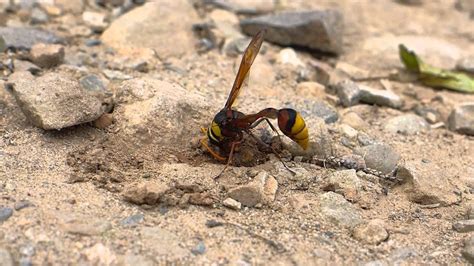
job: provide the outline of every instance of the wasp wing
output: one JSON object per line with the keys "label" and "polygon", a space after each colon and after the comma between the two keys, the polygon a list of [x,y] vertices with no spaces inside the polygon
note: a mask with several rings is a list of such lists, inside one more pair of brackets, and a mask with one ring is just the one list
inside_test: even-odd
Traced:
{"label": "wasp wing", "polygon": [[238,95],[243,83],[248,75],[250,68],[256,57],[258,53],[263,42],[263,37],[266,30],[261,30],[255,35],[249,44],[245,51],[235,80],[228,98],[225,105],[224,109],[230,109]]}

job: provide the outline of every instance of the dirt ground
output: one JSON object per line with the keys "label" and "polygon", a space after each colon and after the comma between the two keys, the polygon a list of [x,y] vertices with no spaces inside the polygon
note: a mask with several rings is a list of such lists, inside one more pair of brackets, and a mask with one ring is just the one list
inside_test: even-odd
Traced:
{"label": "dirt ground", "polygon": [[[327,179],[342,168],[318,166],[304,157],[284,156],[288,165],[298,173],[295,177],[284,169],[279,160],[270,153],[256,149],[257,144],[250,139],[237,157],[242,166],[231,166],[219,180],[212,179],[224,167],[199,146],[200,127],[206,127],[224,103],[236,73],[235,64],[241,58],[222,54],[216,49],[203,53],[191,53],[178,58],[153,58],[150,64],[154,66],[146,73],[130,69],[121,71],[135,78],[160,80],[183,87],[187,94],[175,105],[172,95],[157,94],[164,103],[162,109],[143,103],[137,105],[123,94],[125,84],[134,84],[134,79],[123,81],[112,80],[108,85],[118,99],[113,111],[114,123],[103,130],[88,123],[59,130],[45,131],[34,126],[27,120],[8,89],[0,89],[0,205],[12,208],[26,202],[28,206],[14,211],[11,217],[0,223],[0,247],[10,253],[15,265],[148,265],[179,264],[215,265],[357,265],[470,264],[462,255],[465,240],[472,232],[462,233],[453,229],[453,224],[466,218],[474,186],[474,138],[448,130],[445,126],[433,127],[413,135],[390,133],[383,129],[390,118],[415,112],[417,105],[437,109],[443,123],[454,106],[466,102],[474,102],[474,94],[470,95],[391,80],[392,91],[404,98],[405,104],[400,110],[364,104],[346,108],[338,104],[330,90],[314,93],[297,90],[298,82],[295,73],[278,65],[274,60],[282,47],[265,42],[263,51],[254,64],[255,72],[263,71],[261,76],[251,76],[238,101],[239,110],[249,113],[268,107],[296,106],[306,116],[312,143],[328,137],[331,154],[342,157],[362,145],[356,139],[348,139],[340,130],[341,121],[350,110],[359,115],[365,123],[357,130],[372,139],[387,144],[400,155],[399,164],[424,161],[434,184],[448,184],[434,190],[441,203],[417,202],[410,198],[411,184],[390,182],[357,171],[361,186],[356,199],[344,195],[345,202],[359,214],[362,221],[381,220],[388,237],[374,245],[355,238],[354,228],[333,222],[322,210],[323,195],[328,194]],[[333,65],[344,62],[366,71],[370,76],[385,75],[403,67],[390,43],[402,40],[425,48],[424,58],[431,64],[452,68],[458,59],[474,55],[474,22],[467,13],[457,10],[452,0],[423,1],[422,5],[405,5],[391,0],[329,1],[282,1],[288,10],[337,8],[344,16],[344,51],[338,58],[296,49],[297,54],[306,65],[315,60]],[[278,182],[275,200],[235,210],[222,205],[232,189],[250,183],[261,172],[268,173]],[[85,47],[83,37],[67,38],[66,55],[84,54],[92,55],[93,64],[87,66],[88,72],[99,73],[111,56],[105,45]],[[321,125],[304,100],[325,100],[338,112],[339,121]],[[149,191],[137,189],[142,184],[153,184],[160,192],[160,199],[132,203]],[[58,18],[42,26],[55,32],[62,20]],[[379,79],[361,83],[379,89],[384,88]],[[262,126],[255,130],[258,136],[274,134]],[[413,36],[430,38],[411,42]],[[252,166],[244,166],[246,159],[249,155]],[[8,13],[9,20],[20,15]],[[0,58],[5,60],[10,56],[5,53]],[[48,71],[63,71],[59,67]],[[364,232],[366,236],[377,232]]]}

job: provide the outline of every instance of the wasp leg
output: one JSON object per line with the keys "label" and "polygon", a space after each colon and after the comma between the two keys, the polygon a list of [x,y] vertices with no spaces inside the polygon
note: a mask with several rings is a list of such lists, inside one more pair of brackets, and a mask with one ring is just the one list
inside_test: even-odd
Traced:
{"label": "wasp leg", "polygon": [[265,118],[262,118],[256,121],[249,127],[250,129],[254,128],[260,124],[261,122],[266,121],[267,123],[270,127],[277,135],[280,141],[281,136],[280,134],[269,120],[270,119],[263,117]]}
{"label": "wasp leg", "polygon": [[209,146],[207,142],[207,137],[205,137],[200,140],[201,145],[208,150],[208,151],[215,159],[220,161],[222,162],[226,161],[226,158],[220,155],[216,152],[210,147]]}
{"label": "wasp leg", "polygon": [[275,133],[279,135],[279,133],[273,125],[269,120],[268,118],[262,118],[258,120],[251,124],[249,128],[252,129],[259,125],[261,122],[266,121],[271,128]]}
{"label": "wasp leg", "polygon": [[260,139],[254,135],[253,134],[253,133],[248,130],[244,131],[258,142],[270,148],[274,154],[280,161],[287,170],[294,175],[296,175],[296,172],[295,172],[288,167],[284,162],[280,156],[275,150],[272,146],[265,143]]}
{"label": "wasp leg", "polygon": [[235,150],[236,145],[240,143],[240,141],[236,141],[238,142],[232,142],[231,147],[231,148],[228,159],[227,163],[223,169],[221,171],[214,179],[218,179],[224,172],[228,167],[232,161],[234,152]]}

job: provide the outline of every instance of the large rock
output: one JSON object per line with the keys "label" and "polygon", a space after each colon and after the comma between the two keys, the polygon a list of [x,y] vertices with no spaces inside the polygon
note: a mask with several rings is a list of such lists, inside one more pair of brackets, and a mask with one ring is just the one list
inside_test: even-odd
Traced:
{"label": "large rock", "polygon": [[0,27],[0,37],[4,40],[6,48],[25,49],[29,50],[34,44],[41,43],[58,43],[63,42],[61,38],[50,32],[34,28],[22,27]]}
{"label": "large rock", "polygon": [[107,45],[122,51],[140,49],[153,49],[161,59],[170,56],[179,56],[194,51],[195,41],[193,37],[192,26],[197,19],[197,15],[192,6],[188,1],[184,0],[169,1],[165,0],[151,1],[127,13],[114,21],[102,35],[102,41]]}
{"label": "large rock", "polygon": [[214,108],[209,105],[209,100],[200,94],[187,91],[177,84],[173,84],[159,80],[149,78],[125,80],[117,91],[117,100],[120,103],[115,110],[117,114],[118,125],[121,129],[121,135],[127,140],[132,137],[135,141],[131,143],[128,141],[125,142],[141,147],[145,144],[152,144],[182,151],[182,145],[191,145],[190,136],[200,136],[200,127],[208,125],[212,120],[214,113],[210,113],[209,110],[214,110],[217,114],[218,108]]}
{"label": "large rock", "polygon": [[265,203],[267,204],[273,202],[278,188],[278,183],[274,177],[269,175],[267,172],[262,171],[255,177],[253,181],[248,184],[235,187],[229,191],[229,197],[239,202],[244,206],[253,207],[260,203]]}
{"label": "large rock", "polygon": [[301,46],[326,52],[338,54],[342,51],[343,18],[341,13],[335,10],[325,10],[323,11],[315,10],[313,11],[291,12],[283,12],[275,14],[256,17],[242,20],[241,25],[243,32],[250,35],[254,35],[258,31],[263,28],[268,28],[265,40],[286,46],[292,45]]}
{"label": "large rock", "polygon": [[90,91],[80,85],[76,79],[64,73],[48,73],[43,76],[36,78],[28,72],[17,72],[9,77],[9,82],[13,87],[13,93],[20,108],[31,123],[36,126],[47,130],[52,129],[59,129],[83,123],[92,121],[98,118],[106,111],[108,102],[110,102],[110,95],[105,91]]}
{"label": "large rock", "polygon": [[388,90],[384,90],[374,89],[370,87],[360,84],[359,86],[361,93],[361,97],[360,101],[364,103],[373,104],[381,106],[386,106],[392,108],[398,109],[402,107],[403,103],[402,98],[393,92]]}
{"label": "large rock", "polygon": [[399,133],[407,135],[413,135],[425,131],[430,127],[424,118],[414,114],[405,114],[389,119],[384,127],[385,131],[392,133]]}
{"label": "large rock", "polygon": [[464,103],[464,104],[457,106],[451,113],[448,120],[449,128],[454,131],[464,134],[469,135],[474,135],[474,103]]}
{"label": "large rock", "polygon": [[380,171],[384,174],[388,174],[394,171],[397,166],[399,159],[400,161],[400,156],[393,148],[388,145],[379,143],[381,144],[374,144],[355,149],[354,153],[364,157],[365,162],[367,167],[373,169]]}
{"label": "large rock", "polygon": [[397,178],[401,179],[405,184],[402,186],[410,201],[424,205],[435,204],[440,204],[444,206],[448,206],[458,201],[458,197],[454,194],[455,188],[448,180],[449,176],[446,176],[445,171],[437,165],[433,163],[424,163],[420,161],[411,161],[403,163],[405,165],[400,166],[397,171]]}
{"label": "large rock", "polygon": [[343,196],[333,192],[328,192],[321,195],[320,200],[321,213],[330,221],[335,224],[345,227],[352,228],[363,222],[362,217],[360,213],[352,204],[345,200]]}
{"label": "large rock", "polygon": [[403,106],[403,101],[401,97],[391,91],[374,89],[370,87],[360,84],[358,84],[350,80],[344,80],[335,85],[336,92],[342,104],[347,107],[355,105],[360,102],[369,104],[373,104],[381,106],[385,106],[398,109]]}

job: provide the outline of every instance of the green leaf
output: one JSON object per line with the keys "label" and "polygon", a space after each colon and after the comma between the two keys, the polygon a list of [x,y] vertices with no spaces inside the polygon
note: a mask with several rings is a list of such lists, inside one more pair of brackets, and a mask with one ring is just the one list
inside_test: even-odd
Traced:
{"label": "green leaf", "polygon": [[400,58],[403,63],[408,70],[411,71],[415,72],[419,72],[419,62],[421,61],[416,55],[414,52],[410,51],[402,44],[400,44],[399,47],[399,52]]}
{"label": "green leaf", "polygon": [[468,75],[461,72],[451,71],[439,68],[426,64],[417,56],[415,52],[408,50],[403,44],[399,44],[399,55],[402,62],[409,71],[417,73],[420,81],[425,85],[433,87],[439,87],[469,93],[474,93],[474,79]]}

